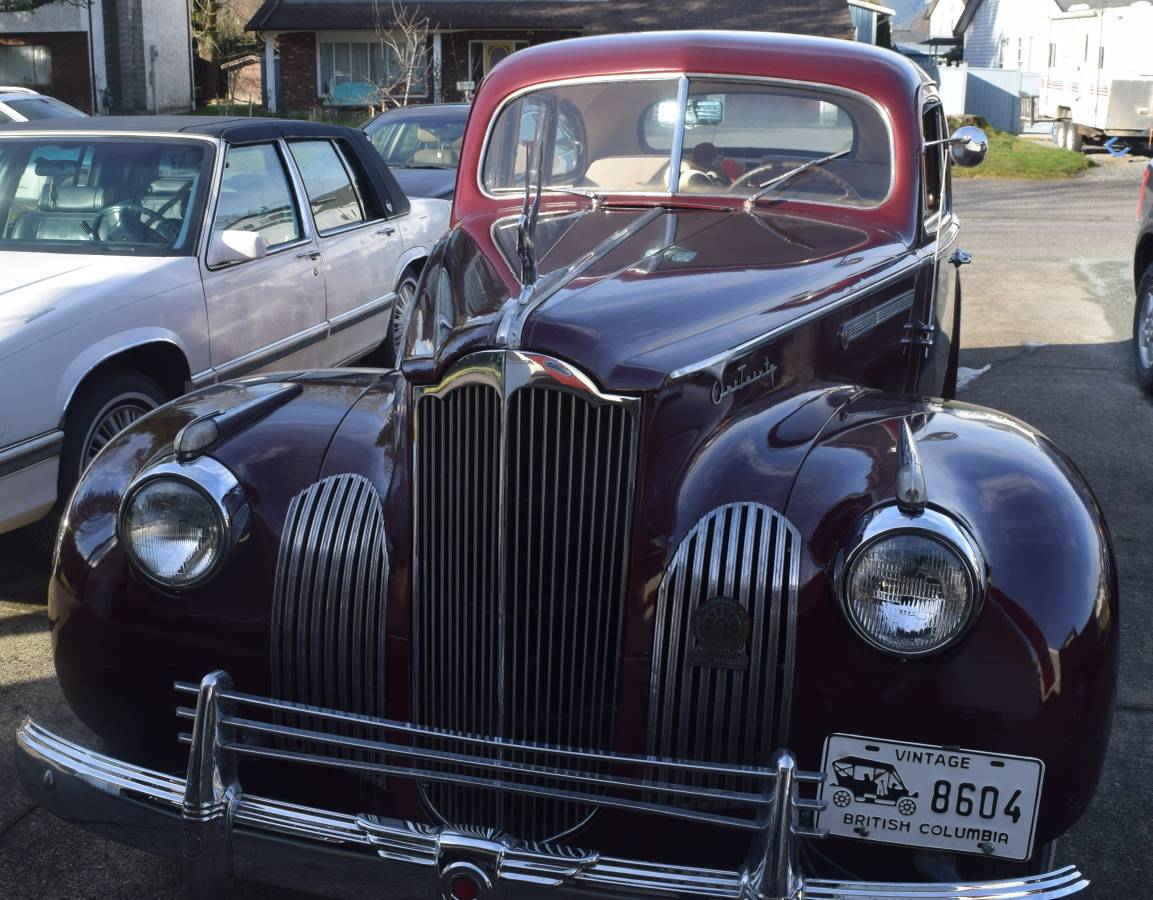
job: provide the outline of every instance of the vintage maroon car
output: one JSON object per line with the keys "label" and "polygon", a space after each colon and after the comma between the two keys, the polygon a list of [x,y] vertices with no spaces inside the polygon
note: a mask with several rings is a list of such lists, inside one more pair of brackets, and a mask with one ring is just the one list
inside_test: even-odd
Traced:
{"label": "vintage maroon car", "polygon": [[346,897],[628,896],[765,898],[1065,897],[1087,884],[1075,867],[1055,868],[1052,849],[1092,799],[1109,735],[1118,639],[1117,584],[1109,536],[1094,497],[1070,461],[1040,433],[1007,415],[955,401],[962,252],[950,195],[950,162],[979,162],[986,142],[974,128],[949,139],[938,94],[920,70],[894,53],[847,43],[758,33],[611,35],[519,51],[478,89],[462,150],[453,228],[431,256],[409,315],[399,370],[290,373],[202,389],[143,418],[109,445],[78,485],[59,539],[50,597],[56,666],[67,701],[105,743],[97,753],[26,722],[16,739],[23,782],[43,805],[100,833],[182,859],[195,896],[217,896],[235,875]]}

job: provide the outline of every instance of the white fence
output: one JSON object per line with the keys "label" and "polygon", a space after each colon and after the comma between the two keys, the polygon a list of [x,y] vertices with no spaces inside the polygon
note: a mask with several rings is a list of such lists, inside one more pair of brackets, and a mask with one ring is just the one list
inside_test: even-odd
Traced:
{"label": "white fence", "polygon": [[994,128],[1013,133],[1021,131],[1021,96],[1036,96],[1039,92],[1039,75],[1015,69],[979,68],[963,64],[955,67],[939,67],[929,73],[938,82],[946,115],[980,115]]}

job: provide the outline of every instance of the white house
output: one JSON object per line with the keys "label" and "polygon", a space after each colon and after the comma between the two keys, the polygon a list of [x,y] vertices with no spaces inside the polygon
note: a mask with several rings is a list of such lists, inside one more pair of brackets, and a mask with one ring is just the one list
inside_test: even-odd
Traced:
{"label": "white house", "polygon": [[1047,62],[1049,18],[1060,11],[1056,0],[968,0],[954,28],[954,34],[964,37],[964,59],[971,67],[1010,68],[1034,72],[1041,71]]}
{"label": "white house", "polygon": [[89,112],[133,113],[183,111],[192,107],[192,46],[188,4],[179,0],[92,0],[88,3],[51,3],[26,12],[0,13],[0,85],[18,85],[36,88]]}

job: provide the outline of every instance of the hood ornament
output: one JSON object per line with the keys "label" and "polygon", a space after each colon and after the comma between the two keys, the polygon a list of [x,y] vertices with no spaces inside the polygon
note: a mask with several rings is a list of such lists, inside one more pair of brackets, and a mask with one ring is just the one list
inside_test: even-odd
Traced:
{"label": "hood ornament", "polygon": [[899,510],[907,516],[919,516],[924,510],[927,503],[927,490],[923,467],[910,425],[908,417],[902,417],[898,434],[898,467],[896,477],[896,499]]}

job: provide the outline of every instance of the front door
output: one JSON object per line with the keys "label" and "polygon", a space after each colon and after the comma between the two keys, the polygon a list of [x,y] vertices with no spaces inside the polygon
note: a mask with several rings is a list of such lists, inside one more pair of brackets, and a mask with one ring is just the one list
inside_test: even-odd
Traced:
{"label": "front door", "polygon": [[324,280],[320,247],[316,244],[289,177],[283,146],[278,141],[229,147],[212,225],[213,231],[240,230],[260,232],[269,244],[267,257],[214,268],[202,267],[208,314],[212,365],[216,379],[230,378],[267,368],[316,367],[318,348],[327,331]]}
{"label": "front door", "polygon": [[356,158],[338,139],[292,140],[288,145],[301,177],[323,261],[326,290],[326,311],[331,333],[323,348],[321,366],[338,365],[377,347],[384,340],[395,296],[396,267],[403,248],[399,229],[384,219],[369,184],[354,162]]}

